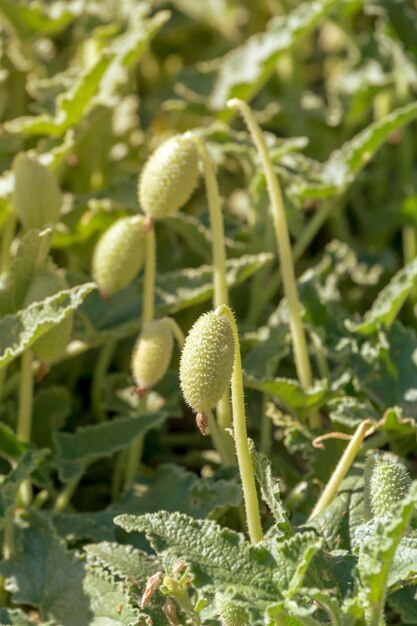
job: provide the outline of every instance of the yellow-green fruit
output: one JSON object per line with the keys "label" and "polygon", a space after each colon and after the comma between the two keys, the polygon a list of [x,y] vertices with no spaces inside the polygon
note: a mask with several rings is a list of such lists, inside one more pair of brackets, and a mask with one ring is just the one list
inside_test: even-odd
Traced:
{"label": "yellow-green fruit", "polygon": [[125,217],[118,220],[104,233],[97,243],[92,260],[92,276],[97,285],[102,296],[106,298],[127,286],[139,272],[143,264],[144,258],[144,240],[145,234],[143,228],[144,219],[141,215],[132,217]]}
{"label": "yellow-green fruit", "polygon": [[227,595],[221,594],[216,594],[216,606],[222,626],[245,626],[249,624],[249,617],[248,613],[244,607],[235,603],[228,598]]}
{"label": "yellow-green fruit", "polygon": [[197,414],[207,414],[218,402],[225,392],[230,382],[232,373],[235,347],[232,330],[229,320],[222,314],[217,311],[212,311],[201,316],[192,327],[185,341],[180,364],[180,381],[183,394],[186,401]]}
{"label": "yellow-green fruit", "polygon": [[132,376],[139,391],[146,391],[155,385],[165,374],[170,364],[173,348],[174,338],[169,321],[165,318],[159,320],[155,320],[146,325],[142,331],[133,350],[131,362],[131,366]]}
{"label": "yellow-green fruit", "polygon": [[177,211],[188,201],[196,186],[199,174],[198,165],[198,152],[195,144],[190,134],[173,136],[163,143],[150,157],[146,163],[139,179],[138,192],[139,202],[142,209],[147,215],[155,219],[169,215]]}
{"label": "yellow-green fruit", "polygon": [[57,223],[59,219],[62,200],[60,189],[54,174],[38,161],[24,153],[19,153],[13,161],[13,169],[15,176],[15,185],[13,199],[13,203],[17,215],[26,230],[39,229],[48,224]]}
{"label": "yellow-green fruit", "polygon": [[[45,363],[49,363],[62,355],[70,339],[73,325],[73,315],[71,314],[61,322],[52,328],[43,335],[33,344],[32,348],[35,355],[39,360]],[[36,274],[31,286],[26,297],[25,307],[35,302],[39,302],[59,292],[68,288],[66,281],[58,274],[49,270],[43,270]]]}
{"label": "yellow-green fruit", "polygon": [[398,503],[407,495],[411,482],[410,476],[404,466],[387,456],[376,454],[367,465],[367,474],[365,482],[365,498],[367,507],[373,517],[386,517],[392,514],[394,507]]}

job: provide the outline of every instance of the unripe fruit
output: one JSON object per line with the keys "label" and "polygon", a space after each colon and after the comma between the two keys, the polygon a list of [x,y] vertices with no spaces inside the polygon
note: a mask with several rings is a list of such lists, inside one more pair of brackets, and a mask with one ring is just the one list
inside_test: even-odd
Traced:
{"label": "unripe fruit", "polygon": [[13,203],[17,215],[26,230],[39,229],[49,223],[57,223],[59,219],[62,200],[60,189],[54,174],[38,161],[24,153],[19,153],[13,161],[13,170],[15,174],[15,185],[13,197]]}
{"label": "unripe fruit", "polygon": [[149,216],[155,219],[169,215],[180,209],[190,198],[196,186],[199,174],[198,163],[198,153],[197,148],[190,134],[173,136],[159,146],[146,163],[139,179],[138,190],[139,203],[143,211]]}
{"label": "unripe fruit", "polygon": [[173,350],[174,338],[169,321],[165,318],[159,320],[155,320],[146,325],[142,331],[133,350],[131,362],[131,367],[132,375],[138,390],[139,395],[141,395],[156,384],[165,374],[169,366]]}
{"label": "unripe fruit", "polygon": [[[36,357],[44,363],[49,363],[57,358],[64,352],[66,347],[70,340],[73,324],[73,315],[71,314],[61,322],[52,328],[43,335],[33,344],[32,349]],[[66,281],[58,274],[50,270],[42,270],[36,274],[26,297],[25,307],[35,302],[39,302],[59,292],[68,288]]]}
{"label": "unripe fruit", "polygon": [[141,215],[132,217],[125,217],[118,220],[101,236],[95,248],[92,263],[92,276],[97,285],[102,296],[107,299],[113,294],[127,286],[139,272],[144,262],[144,219]]}
{"label": "unripe fruit", "polygon": [[224,594],[217,593],[215,598],[216,606],[222,626],[246,626],[249,622],[249,615],[245,608],[232,601]]}
{"label": "unripe fruit", "polygon": [[183,394],[186,401],[199,416],[204,416],[216,405],[225,392],[230,382],[233,368],[234,354],[235,347],[233,334],[230,322],[225,316],[217,311],[212,311],[201,316],[192,327],[185,341],[180,364],[180,381]]}
{"label": "unripe fruit", "polygon": [[405,468],[397,462],[386,456],[377,454],[371,460],[367,467],[365,483],[365,493],[366,505],[372,517],[386,517],[391,514],[394,507],[398,503],[407,495],[411,482],[410,476]]}

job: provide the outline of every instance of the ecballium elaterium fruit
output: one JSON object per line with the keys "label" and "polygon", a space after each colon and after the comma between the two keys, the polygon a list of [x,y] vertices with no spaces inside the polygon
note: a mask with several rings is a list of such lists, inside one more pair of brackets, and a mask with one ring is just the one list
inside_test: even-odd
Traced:
{"label": "ecballium elaterium fruit", "polygon": [[131,372],[139,395],[143,394],[163,378],[169,366],[173,350],[174,338],[168,319],[164,318],[159,320],[155,320],[146,325],[142,331],[133,350],[131,361]]}
{"label": "ecballium elaterium fruit", "polygon": [[197,421],[202,420],[216,405],[222,397],[230,383],[233,367],[235,345],[230,321],[217,310],[203,314],[195,323],[186,338],[181,358],[180,367],[180,383],[185,400],[197,415]]}
{"label": "ecballium elaterium fruit", "polygon": [[198,153],[195,143],[190,134],[173,136],[158,147],[145,164],[140,176],[138,186],[138,197],[140,206],[146,215],[153,219],[163,218],[179,210],[190,198],[196,186],[199,174]]}
{"label": "ecballium elaterium fruit", "polygon": [[92,263],[92,276],[98,287],[101,294],[104,298],[109,298],[116,292],[127,286],[139,272],[144,262],[144,216],[134,216],[132,217],[124,217],[116,221],[100,238],[94,251]]}

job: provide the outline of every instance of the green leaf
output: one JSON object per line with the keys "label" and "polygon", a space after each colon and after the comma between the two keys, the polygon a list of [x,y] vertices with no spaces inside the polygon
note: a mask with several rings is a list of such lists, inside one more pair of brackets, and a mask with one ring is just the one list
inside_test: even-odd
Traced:
{"label": "green leaf", "polygon": [[380,291],[370,310],[365,315],[362,322],[356,323],[349,320],[346,325],[350,331],[357,332],[366,335],[376,331],[381,327],[389,329],[392,325],[401,308],[408,297],[417,281],[417,259],[414,259],[398,272],[391,280],[387,286]]}
{"label": "green leaf", "polygon": [[[213,268],[207,264],[195,269],[184,269],[162,274],[157,279],[156,291],[158,298],[157,308],[162,315],[170,314],[210,299],[213,294]],[[271,262],[273,255],[268,253],[261,253],[257,255],[243,255],[236,259],[229,259],[226,264],[226,280],[229,288],[237,286],[248,279],[260,268]]]}
{"label": "green leaf", "polygon": [[54,438],[56,449],[56,455],[55,462],[59,470],[61,480],[65,482],[82,474],[87,466],[98,459],[110,456],[116,452],[128,447],[135,438],[146,434],[150,429],[160,426],[167,417],[165,413],[156,413],[133,416],[119,417],[107,422],[78,429],[74,434],[61,432],[54,433]]}
{"label": "green leaf", "polygon": [[417,585],[410,585],[390,594],[388,598],[389,605],[400,615],[403,624],[411,625],[412,624],[417,624],[417,615],[416,611],[417,595]]}
{"label": "green leaf", "polygon": [[158,467],[154,473],[148,476],[140,476],[123,495],[120,501],[113,504],[107,510],[94,513],[82,513],[62,514],[54,516],[54,522],[60,535],[69,539],[76,537],[96,541],[115,540],[113,518],[117,515],[128,513],[137,514],[158,512],[159,510],[178,511],[194,518],[216,517],[228,508],[238,506],[242,501],[241,487],[236,476],[222,478],[223,475],[204,478],[200,478],[193,472],[172,464],[166,464]]}
{"label": "green leaf", "polygon": [[44,447],[53,448],[53,433],[63,427],[67,418],[71,412],[71,397],[69,392],[64,386],[53,386],[39,390],[34,399],[33,406],[32,442],[39,448]]}
{"label": "green leaf", "polygon": [[157,572],[161,565],[157,558],[137,549],[130,545],[124,545],[116,543],[104,542],[87,545],[83,548],[87,555],[88,563],[95,566],[99,565],[113,576],[121,579],[140,588],[145,584],[148,578]]}
{"label": "green leaf", "polygon": [[384,118],[371,124],[352,139],[348,141],[332,153],[329,158],[323,165],[319,176],[320,182],[306,182],[300,179],[290,187],[289,193],[299,198],[324,198],[343,193],[392,133],[417,118],[417,103],[412,103],[393,111]]}
{"label": "green leaf", "polygon": [[50,248],[53,232],[49,227],[41,231],[37,230],[32,230],[25,234],[21,240],[15,256],[10,265],[10,269],[5,283],[0,292],[0,311],[2,315],[15,312],[23,307],[27,294],[36,272],[44,263],[46,259]]}
{"label": "green leaf", "polygon": [[14,509],[16,505],[16,500],[20,486],[37,468],[44,459],[46,455],[46,451],[37,451],[29,450],[25,452],[15,468],[8,474],[0,485],[0,527],[3,527],[6,518]]}
{"label": "green leaf", "polygon": [[370,337],[360,348],[359,352],[350,353],[348,357],[352,369],[355,375],[355,388],[365,393],[383,411],[391,407],[396,406],[403,409],[406,416],[417,418],[417,366],[414,360],[414,355],[417,348],[417,336],[411,327],[404,328],[399,322],[395,322],[388,332],[379,331],[378,337]]}
{"label": "green leaf", "polygon": [[54,618],[66,626],[71,626],[75,623],[85,626],[90,623],[86,621],[90,614],[88,600],[82,588],[84,573],[83,565],[72,557],[58,539],[48,519],[38,515],[31,517],[30,525],[19,531],[18,540],[15,551],[11,559],[4,561],[0,564],[0,570],[5,579],[6,588],[13,596],[13,602],[27,604],[39,608],[42,618]]}
{"label": "green leaf", "polygon": [[0,319],[0,367],[3,367],[27,349],[40,337],[51,328],[58,324],[79,307],[86,296],[97,286],[93,283],[86,283],[61,292],[42,301],[34,303],[13,315],[7,315]]}
{"label": "green leaf", "polygon": [[78,81],[71,88],[68,92],[57,97],[55,116],[44,114],[34,117],[30,116],[20,117],[5,123],[5,127],[8,132],[20,134],[24,136],[41,135],[48,135],[54,137],[61,137],[68,128],[79,123],[88,110],[99,87],[102,79],[112,60],[112,55],[102,54],[94,64],[83,73]]}
{"label": "green leaf", "polygon": [[394,558],[403,536],[408,527],[415,508],[417,504],[417,480],[411,486],[409,493],[394,512],[393,519],[388,519],[375,520],[373,531],[361,546],[357,569],[358,600],[361,606],[369,611],[373,617],[369,624],[373,626],[379,624],[383,609],[387,587],[391,580],[391,584],[397,580],[398,576],[401,578],[408,570],[413,568],[413,557],[415,560],[415,553],[409,552],[404,555],[406,565],[400,564],[398,573],[391,570]]}
{"label": "green leaf", "polygon": [[236,97],[246,100],[252,99],[262,86],[266,83],[273,72],[279,57],[293,48],[299,40],[314,29],[320,21],[336,3],[335,0],[320,0],[313,2],[304,2],[287,16],[274,18],[268,25],[267,31],[253,35],[241,46],[227,53],[219,62],[219,68],[214,87],[210,98],[212,106],[216,109],[224,109],[228,99]]}
{"label": "green leaf", "polygon": [[[98,568],[93,567],[87,569],[83,584],[83,589],[88,599],[90,611],[92,614],[88,621],[76,622],[80,626],[132,626],[140,623],[138,620],[140,616],[139,610],[131,605],[130,600],[121,583],[116,581],[110,576],[104,574],[98,570]],[[74,626],[74,621],[71,621],[71,613],[69,613],[68,620],[65,612],[65,620],[61,619],[63,626]]]}
{"label": "green leaf", "polygon": [[23,444],[22,442],[19,442],[14,431],[6,424],[0,421],[0,456],[10,461],[20,458],[27,447],[27,444]]}
{"label": "green leaf", "polygon": [[218,590],[231,584],[248,599],[252,598],[258,601],[266,601],[278,593],[273,580],[276,563],[270,552],[260,546],[255,547],[250,545],[243,536],[228,529],[223,529],[213,521],[195,520],[183,514],[160,511],[160,512],[141,516],[123,515],[116,518],[114,522],[128,532],[144,532],[158,554],[162,555],[168,562],[172,563],[181,558],[193,567],[194,584],[199,587],[214,587]]}
{"label": "green leaf", "polygon": [[67,3],[57,3],[57,8],[52,15],[48,15],[48,5],[44,3],[40,4],[25,4],[20,1],[6,0],[2,0],[0,4],[0,11],[22,39],[30,38],[42,35],[46,36],[55,34],[63,30],[73,21],[76,16],[76,7],[74,3],[70,11]]}
{"label": "green leaf", "polygon": [[245,379],[245,386],[250,388],[257,389],[267,394],[275,397],[287,407],[290,409],[297,411],[303,410],[304,411],[321,406],[329,400],[334,394],[327,381],[317,382],[307,390],[303,390],[298,381],[285,378],[278,378],[257,380],[251,377]]}
{"label": "green leaf", "polygon": [[273,478],[271,464],[268,458],[263,454],[257,452],[252,441],[250,441],[251,455],[254,473],[260,489],[263,500],[267,505],[273,516],[276,524],[282,534],[287,535],[291,532],[286,512],[281,502],[279,480]]}
{"label": "green leaf", "polygon": [[0,611],[0,626],[36,626],[53,626],[52,622],[48,622],[48,624],[44,622],[40,623],[37,619],[35,622],[30,619],[28,615],[19,609],[14,609],[2,608]]}

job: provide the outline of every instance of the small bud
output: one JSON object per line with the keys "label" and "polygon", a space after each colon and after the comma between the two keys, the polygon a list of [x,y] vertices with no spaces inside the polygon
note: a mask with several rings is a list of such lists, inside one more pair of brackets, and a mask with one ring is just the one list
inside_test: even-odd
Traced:
{"label": "small bud", "polygon": [[368,510],[372,517],[385,517],[390,516],[395,505],[399,502],[407,495],[411,482],[410,476],[405,468],[399,463],[387,456],[376,454],[367,463],[365,482],[365,503]]}
{"label": "small bud", "polygon": [[224,594],[217,593],[215,598],[216,606],[222,626],[247,626],[249,623],[249,615],[245,608],[232,601]]}
{"label": "small bud", "polygon": [[177,616],[175,606],[173,602],[170,598],[167,598],[162,608],[163,611],[170,625],[171,626],[179,626],[180,623]]}
{"label": "small bud", "polygon": [[[35,355],[42,363],[48,363],[56,359],[64,352],[66,347],[70,340],[73,324],[73,315],[71,314],[61,322],[49,330],[34,343],[32,348]],[[35,302],[39,302],[68,288],[66,281],[56,272],[49,270],[42,270],[36,274],[25,300],[25,307]]]}
{"label": "small bud", "polygon": [[164,217],[177,211],[189,200],[196,186],[199,174],[198,165],[198,152],[193,139],[189,134],[173,136],[159,146],[146,162],[139,180],[138,189],[139,204],[145,213],[155,219]]}
{"label": "small bud", "polygon": [[180,381],[183,394],[186,401],[197,414],[205,415],[214,408],[225,392],[230,382],[232,373],[235,347],[232,329],[228,319],[216,310],[202,315],[192,327],[185,341],[180,364]]}
{"label": "small bud", "polygon": [[137,387],[139,396],[155,385],[165,374],[170,364],[174,342],[174,338],[169,321],[165,318],[159,320],[155,320],[146,325],[142,331],[133,350],[131,362],[131,366],[132,376]]}
{"label": "small bud", "polygon": [[141,603],[141,609],[145,608],[149,605],[151,601],[153,596],[159,588],[161,584],[162,580],[163,572],[159,571],[149,578],[146,583],[145,589],[142,596]]}
{"label": "small bud", "polygon": [[54,174],[38,161],[24,153],[19,153],[13,161],[13,170],[15,174],[15,185],[13,197],[13,203],[18,217],[26,230],[35,229],[40,229],[47,224],[59,222],[62,199],[60,189]]}
{"label": "small bud", "polygon": [[97,244],[94,253],[92,263],[92,275],[103,297],[107,298],[128,285],[140,271],[144,261],[144,235],[143,225],[144,219],[141,215],[132,217],[125,217],[118,220],[102,235]]}

